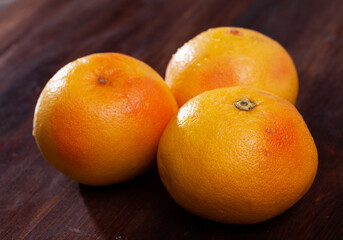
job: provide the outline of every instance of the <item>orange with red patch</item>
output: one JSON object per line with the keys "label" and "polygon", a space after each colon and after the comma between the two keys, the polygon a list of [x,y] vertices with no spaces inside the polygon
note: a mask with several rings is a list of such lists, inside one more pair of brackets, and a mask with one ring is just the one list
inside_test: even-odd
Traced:
{"label": "orange with red patch", "polygon": [[182,46],[173,56],[168,65],[166,72],[166,82],[176,97],[179,107],[192,98],[203,92],[217,88],[233,86],[246,86],[259,88],[271,92],[284,98],[293,103],[296,101],[298,89],[298,79],[296,69],[291,58],[284,48],[278,43],[265,35],[249,29],[228,27],[218,27],[201,33]]}
{"label": "orange with red patch", "polygon": [[301,116],[293,105],[287,101],[273,94],[252,88],[240,87],[229,87],[205,92],[192,99],[180,108],[179,112],[170,122],[164,132],[160,141],[158,153],[158,167],[161,178],[168,191],[181,206],[195,214],[211,220],[234,224],[249,224],[264,221],[284,212],[299,200],[309,189],[316,175],[318,160],[316,147],[310,132]]}
{"label": "orange with red patch", "polygon": [[68,176],[82,183],[93,185],[105,185],[124,181],[134,177],[148,170],[153,166],[159,138],[170,119],[177,111],[177,104],[172,94],[160,76],[152,69],[142,62],[125,55],[113,53],[104,53],[91,55],[77,60],[65,66],[48,82],[41,95],[36,107],[34,123],[34,133],[38,146],[47,160],[59,170]]}

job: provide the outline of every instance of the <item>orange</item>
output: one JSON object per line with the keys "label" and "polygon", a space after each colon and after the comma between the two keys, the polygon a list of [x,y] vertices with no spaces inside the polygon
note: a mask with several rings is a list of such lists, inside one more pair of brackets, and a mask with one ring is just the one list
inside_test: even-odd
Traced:
{"label": "orange", "polygon": [[205,91],[223,87],[238,86],[246,86],[259,88],[263,90],[271,92],[288,100],[294,104],[297,98],[298,86],[298,79],[296,69],[291,58],[284,48],[278,43],[265,35],[249,29],[228,27],[219,27],[203,32],[182,46],[173,56],[168,65],[165,78],[167,84],[171,89],[176,98],[177,102],[181,106],[190,99]]}
{"label": "orange", "polygon": [[250,224],[264,221],[282,213],[298,201],[309,189],[316,175],[318,161],[315,143],[302,117],[291,103],[277,96],[257,89],[242,87],[232,87],[213,90],[204,93],[187,102],[172,119],[166,128],[160,141],[158,153],[158,167],[161,179],[168,191],[178,204],[195,214],[214,221],[233,224]]}
{"label": "orange", "polygon": [[171,92],[163,80],[154,70],[144,63],[131,57],[116,53],[101,53],[84,57],[70,63],[57,72],[47,84],[41,94],[35,109],[33,134],[40,150],[44,156],[55,168],[76,181],[90,185],[104,185],[122,182],[145,172],[154,165],[159,139],[165,127],[171,118],[177,111],[177,104]]}

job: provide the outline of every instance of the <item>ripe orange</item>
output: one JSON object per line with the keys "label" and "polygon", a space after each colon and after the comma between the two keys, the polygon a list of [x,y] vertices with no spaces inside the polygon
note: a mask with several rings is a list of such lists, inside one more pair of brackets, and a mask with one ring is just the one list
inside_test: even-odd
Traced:
{"label": "ripe orange", "polygon": [[266,220],[282,213],[298,201],[309,189],[315,177],[318,163],[316,146],[310,133],[302,117],[291,103],[275,95],[257,89],[241,87],[233,87],[213,90],[204,93],[187,102],[172,119],[166,128],[160,141],[158,153],[158,167],[161,178],[166,188],[177,203],[194,214],[219,222],[235,224],[251,224]]}
{"label": "ripe orange", "polygon": [[57,169],[71,178],[82,183],[92,185],[103,185],[121,182],[132,178],[144,172],[153,166],[155,158],[159,139],[165,127],[171,118],[177,111],[177,104],[172,94],[163,80],[154,70],[144,63],[131,57],[116,53],[95,54],[81,58],[68,64],[55,74],[45,87],[40,96],[35,110],[33,134],[40,150],[46,159]]}
{"label": "ripe orange", "polygon": [[296,69],[292,60],[286,51],[280,44],[268,37],[262,34],[252,30],[240,28],[226,27],[219,27],[203,32],[182,46],[173,56],[168,65],[166,72],[166,82],[174,94],[179,105],[180,106],[192,98],[205,91],[223,87],[236,86],[246,86],[259,88],[271,92],[288,100],[294,104],[296,100],[298,89],[298,81]]}

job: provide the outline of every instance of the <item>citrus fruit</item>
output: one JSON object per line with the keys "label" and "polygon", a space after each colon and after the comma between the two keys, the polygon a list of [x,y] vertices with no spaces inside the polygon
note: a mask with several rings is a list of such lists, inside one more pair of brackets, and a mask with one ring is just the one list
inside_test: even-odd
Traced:
{"label": "citrus fruit", "polygon": [[154,70],[144,63],[131,57],[116,53],[101,53],[87,56],[76,60],[68,64],[58,71],[46,85],[40,96],[35,109],[33,134],[40,150],[44,156],[55,168],[76,181],[90,185],[103,185],[121,182],[132,178],[146,171],[154,165],[159,139],[165,127],[171,118],[177,111],[177,104],[171,92],[163,80]]}
{"label": "citrus fruit", "polygon": [[316,175],[318,161],[315,143],[302,117],[293,105],[286,100],[275,95],[257,89],[242,87],[233,87],[213,90],[201,94],[187,102],[172,119],[166,128],[161,138],[158,151],[158,168],[160,176],[167,190],[178,204],[195,214],[214,221],[235,224],[250,224],[264,221],[282,213],[298,201],[309,189]]}
{"label": "citrus fruit", "polygon": [[198,35],[185,44],[174,54],[167,67],[165,79],[167,84],[171,89],[179,105],[180,106],[192,98],[205,91],[223,87],[238,86],[246,86],[259,88],[263,90],[271,92],[295,103],[298,90],[298,81],[296,69],[291,58],[284,48],[278,43],[270,38],[258,32],[249,29],[229,27],[220,27],[207,30]]}

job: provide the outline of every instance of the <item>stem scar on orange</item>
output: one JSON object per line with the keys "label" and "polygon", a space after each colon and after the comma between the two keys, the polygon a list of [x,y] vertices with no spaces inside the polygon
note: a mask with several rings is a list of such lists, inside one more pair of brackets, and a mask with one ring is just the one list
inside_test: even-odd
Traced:
{"label": "stem scar on orange", "polygon": [[170,119],[177,111],[177,104],[171,92],[163,80],[154,70],[144,63],[131,57],[117,53],[100,53],[84,57],[70,63],[57,72],[44,88],[40,96],[35,109],[33,134],[40,150],[46,159],[57,169],[74,180],[90,185],[106,185],[125,181],[145,172],[154,165],[159,138]]}
{"label": "stem scar on orange", "polygon": [[264,221],[282,213],[292,206],[308,191],[314,180],[316,174],[318,161],[317,150],[313,139],[302,117],[291,103],[273,94],[252,88],[240,87],[232,87],[208,91],[197,96],[183,105],[167,126],[160,140],[158,154],[158,169],[163,183],[168,191],[178,204],[195,214],[214,221],[235,224],[250,224]]}

